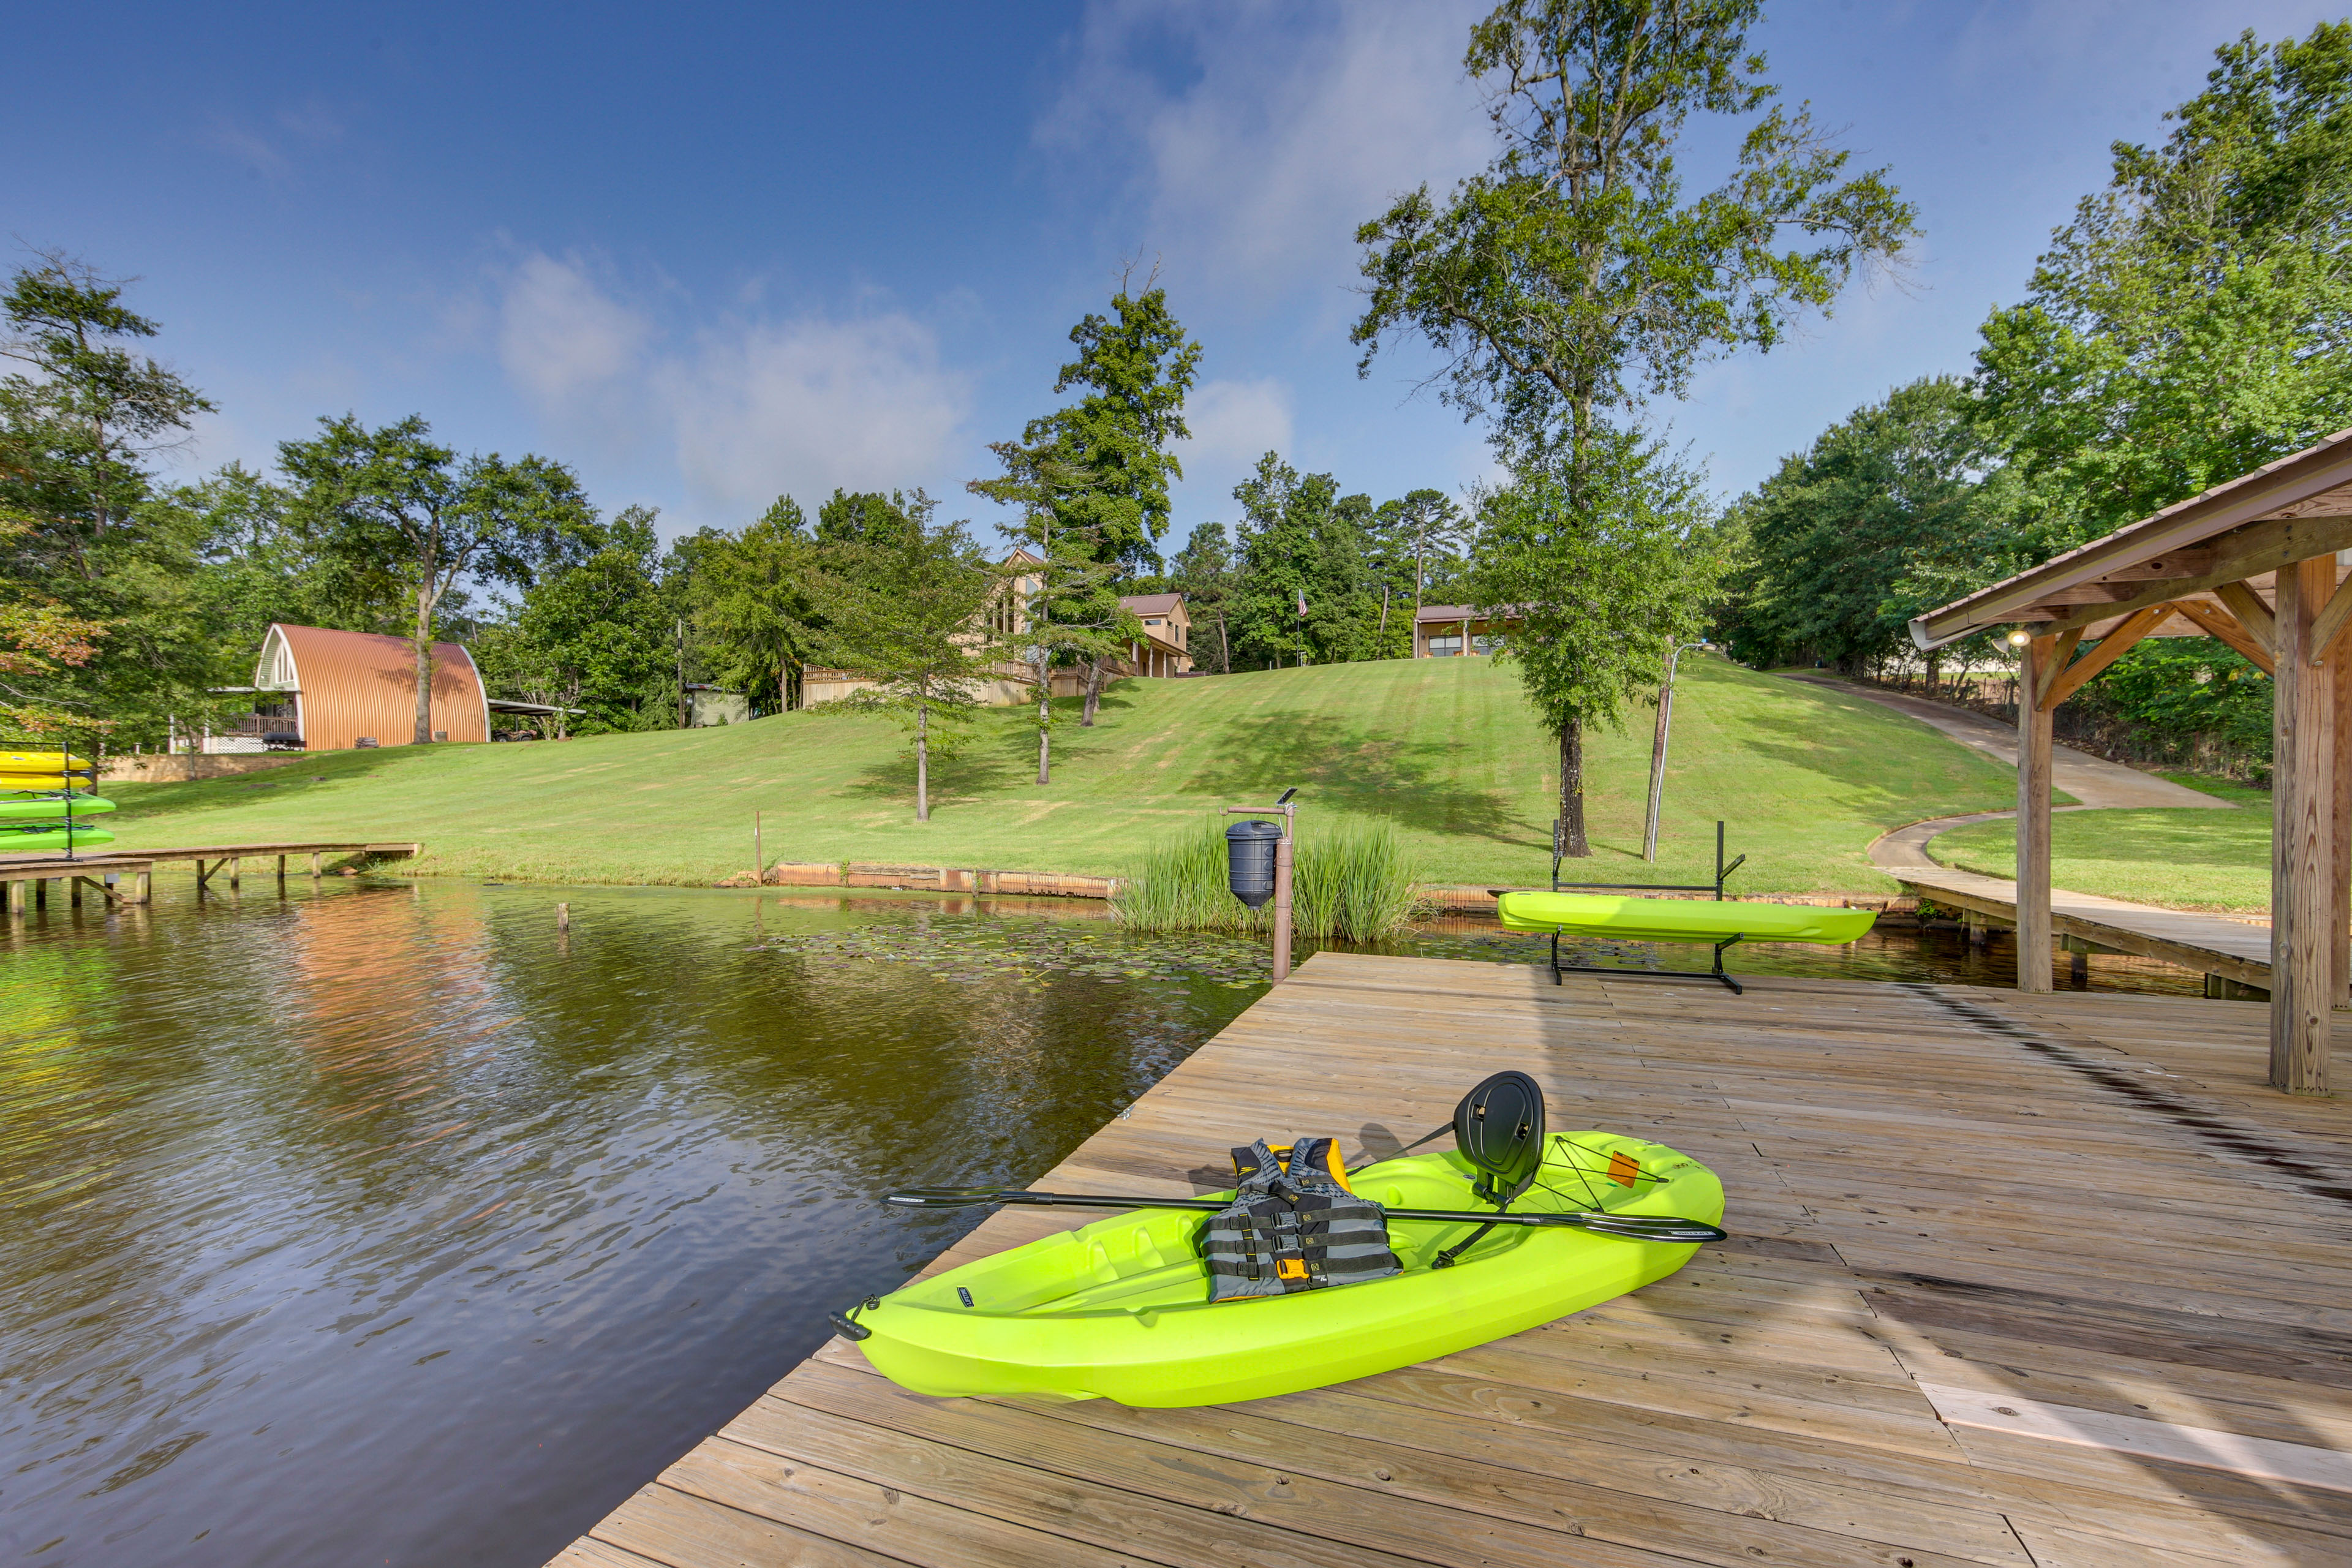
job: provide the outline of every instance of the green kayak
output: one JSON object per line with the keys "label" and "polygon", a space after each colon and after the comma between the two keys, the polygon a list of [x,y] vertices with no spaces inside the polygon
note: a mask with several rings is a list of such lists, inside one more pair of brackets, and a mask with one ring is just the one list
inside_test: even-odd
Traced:
{"label": "green kayak", "polygon": [[1586,893],[1506,892],[1498,898],[1498,914],[1505,928],[1521,931],[1608,937],[1633,941],[1722,944],[1732,941],[1843,944],[1855,941],[1870,930],[1876,917],[1874,911],[1718,900],[1664,900]]}
{"label": "green kayak", "polygon": [[114,802],[92,795],[76,795],[69,803],[61,794],[40,796],[0,795],[0,827],[19,820],[62,819],[69,815],[76,819],[114,811],[117,807]]}
{"label": "green kayak", "polygon": [[[1402,1274],[1347,1286],[1250,1300],[1210,1302],[1208,1273],[1194,1243],[1203,1215],[1162,1209],[1124,1214],[908,1284],[861,1311],[859,1350],[892,1381],[926,1396],[1019,1395],[1067,1401],[1100,1397],[1134,1406],[1192,1406],[1273,1396],[1377,1373],[1482,1344],[1609,1300],[1675,1271],[1696,1247],[1625,1238],[1569,1228],[1498,1226],[1462,1251],[1454,1268],[1430,1267],[1438,1253],[1472,1237],[1484,1205],[1471,1193],[1477,1173],[1459,1151],[1392,1159],[1348,1173],[1352,1192],[1389,1208],[1464,1210],[1463,1224],[1391,1219],[1388,1232]],[[1533,1184],[1510,1205],[1514,1211],[1684,1216],[1717,1224],[1725,1207],[1722,1185],[1707,1168],[1665,1146],[1608,1132],[1550,1134]]]}
{"label": "green kayak", "polygon": [[116,835],[105,828],[82,826],[78,820],[69,832],[62,823],[29,823],[21,825],[0,822],[0,856],[89,847],[113,842]]}

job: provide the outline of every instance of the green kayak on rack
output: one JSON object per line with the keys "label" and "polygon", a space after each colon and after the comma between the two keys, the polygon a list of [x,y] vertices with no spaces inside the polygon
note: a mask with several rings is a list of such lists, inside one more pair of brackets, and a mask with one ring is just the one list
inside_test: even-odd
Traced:
{"label": "green kayak on rack", "polygon": [[77,819],[117,810],[116,803],[93,795],[77,795],[68,802],[62,793],[44,795],[0,795],[0,828],[21,820],[61,819],[69,816]]}
{"label": "green kayak on rack", "polygon": [[1718,900],[1663,900],[1577,892],[1514,891],[1502,894],[1497,901],[1499,921],[1508,930],[1651,942],[1720,943],[1731,941],[1842,944],[1853,942],[1872,929],[1874,911]]}

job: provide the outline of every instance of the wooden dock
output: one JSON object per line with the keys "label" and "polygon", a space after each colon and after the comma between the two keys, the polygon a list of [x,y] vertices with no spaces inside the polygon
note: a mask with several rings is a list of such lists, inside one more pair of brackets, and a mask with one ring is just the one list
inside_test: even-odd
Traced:
{"label": "wooden dock", "polygon": [[[1215,1565],[1874,1564],[1876,1568],[2352,1563],[2352,1106],[2265,1089],[2267,1009],[2244,1002],[1756,978],[1744,997],[1710,985],[1577,975],[1565,985],[1510,965],[1319,953],[1037,1184],[1174,1194],[1207,1189],[1229,1146],[1263,1133],[1326,1131],[1381,1148],[1442,1123],[1470,1082],[1511,1066],[1545,1082],[1557,1127],[1633,1130],[1701,1156],[1724,1177],[1734,1238],[1633,1297],[1444,1360],[1309,1394],[1195,1411],[917,1397],[894,1387],[835,1339],[555,1559],[563,1568],[791,1564]],[[943,1268],[1089,1217],[1024,1209],[997,1215],[933,1267]]]}
{"label": "wooden dock", "polygon": [[[2270,929],[2214,915],[2170,910],[2053,889],[2051,895],[2052,932],[2079,954],[2086,949],[2122,952],[2173,963],[2237,984],[2268,990],[2272,980],[2272,943]],[[2005,812],[1930,820],[1885,834],[1870,847],[1872,861],[1915,898],[1966,911],[1978,929],[2016,930],[2016,883],[1938,865],[1926,848],[1932,838],[1960,825],[2013,817]]]}
{"label": "wooden dock", "polygon": [[[84,889],[97,889],[110,904],[145,904],[152,895],[152,868],[158,863],[194,862],[199,892],[206,889],[212,878],[225,872],[229,888],[239,889],[244,860],[276,858],[276,879],[282,883],[288,876],[289,858],[308,856],[310,877],[320,877],[325,855],[352,853],[387,858],[421,854],[421,842],[299,841],[79,855],[68,860],[62,851],[37,855],[0,856],[0,884],[5,884],[6,909],[10,914],[23,914],[28,902],[45,902],[49,881],[63,883],[78,906]],[[131,879],[128,890],[121,885],[123,878]]]}

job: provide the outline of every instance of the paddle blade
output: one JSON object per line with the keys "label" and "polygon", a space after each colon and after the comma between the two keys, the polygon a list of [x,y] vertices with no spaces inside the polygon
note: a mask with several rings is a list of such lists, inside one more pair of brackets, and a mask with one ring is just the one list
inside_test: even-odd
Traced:
{"label": "paddle blade", "polygon": [[1500,1205],[1516,1198],[1532,1184],[1545,1152],[1545,1105],[1542,1089],[1526,1073],[1507,1069],[1475,1086],[1458,1105],[1454,1120],[1457,1146],[1468,1163],[1482,1173],[1480,1195]]}
{"label": "paddle blade", "polygon": [[1572,1216],[1579,1227],[1591,1232],[1630,1239],[1671,1243],[1711,1243],[1727,1239],[1727,1233],[1717,1226],[1685,1218],[1659,1216],[1590,1214]]}

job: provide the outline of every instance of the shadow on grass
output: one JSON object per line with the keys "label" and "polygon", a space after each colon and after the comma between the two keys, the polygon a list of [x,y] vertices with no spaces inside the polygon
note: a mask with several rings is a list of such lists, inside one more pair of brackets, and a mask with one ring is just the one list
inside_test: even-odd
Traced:
{"label": "shadow on grass", "polygon": [[1549,824],[1534,824],[1493,792],[1467,788],[1453,781],[1451,765],[1475,750],[1463,741],[1402,741],[1330,716],[1289,712],[1229,718],[1200,736],[1199,746],[1216,759],[1195,771],[1196,787],[1241,801],[1271,800],[1283,789],[1296,784],[1326,804],[1432,834],[1475,837],[1517,847],[1549,844]]}

